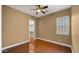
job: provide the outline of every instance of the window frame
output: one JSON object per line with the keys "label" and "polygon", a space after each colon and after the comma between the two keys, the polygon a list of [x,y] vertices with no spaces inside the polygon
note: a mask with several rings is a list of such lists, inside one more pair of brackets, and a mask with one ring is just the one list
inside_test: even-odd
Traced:
{"label": "window frame", "polygon": [[64,17],[60,17],[56,18],[56,34],[59,35],[69,35],[69,34],[70,30],[69,32],[70,27],[69,29],[70,25],[70,17],[68,16],[62,16]]}

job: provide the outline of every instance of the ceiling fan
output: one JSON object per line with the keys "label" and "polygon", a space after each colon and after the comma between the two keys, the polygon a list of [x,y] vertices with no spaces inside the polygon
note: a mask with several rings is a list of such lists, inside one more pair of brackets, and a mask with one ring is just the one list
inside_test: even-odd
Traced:
{"label": "ceiling fan", "polygon": [[40,14],[40,12],[44,14],[47,14],[45,13],[49,11],[45,10],[45,11],[43,10],[49,7],[47,6],[39,5],[35,5],[35,9],[29,9],[32,10],[36,10],[36,14],[37,16],[39,12]]}

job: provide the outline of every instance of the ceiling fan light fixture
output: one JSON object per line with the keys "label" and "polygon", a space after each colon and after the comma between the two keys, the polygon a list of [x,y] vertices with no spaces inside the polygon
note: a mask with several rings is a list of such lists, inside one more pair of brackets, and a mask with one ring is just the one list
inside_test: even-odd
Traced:
{"label": "ceiling fan light fixture", "polygon": [[31,10],[35,10],[36,11],[36,15],[40,14],[38,13],[46,14],[46,13],[45,9],[49,7],[47,6],[35,5],[36,8],[35,9],[31,9]]}
{"label": "ceiling fan light fixture", "polygon": [[37,12],[41,12],[42,11],[38,9]]}

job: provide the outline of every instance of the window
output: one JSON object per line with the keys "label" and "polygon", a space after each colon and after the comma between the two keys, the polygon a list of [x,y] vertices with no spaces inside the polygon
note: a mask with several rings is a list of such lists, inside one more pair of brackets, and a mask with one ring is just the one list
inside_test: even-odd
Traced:
{"label": "window", "polygon": [[69,16],[62,16],[64,17],[60,17],[56,18],[56,34],[63,35],[69,35]]}

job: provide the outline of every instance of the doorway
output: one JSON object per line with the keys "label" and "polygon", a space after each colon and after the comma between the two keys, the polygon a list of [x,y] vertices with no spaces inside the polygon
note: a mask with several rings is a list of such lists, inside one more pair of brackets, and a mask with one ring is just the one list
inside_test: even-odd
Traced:
{"label": "doorway", "polygon": [[30,37],[33,37],[34,39],[35,35],[35,21],[31,19],[29,21],[29,33]]}
{"label": "doorway", "polygon": [[29,19],[29,34],[30,38],[29,47],[29,51],[30,53],[34,53],[35,51],[34,52],[35,48],[35,39],[34,41],[35,35],[35,21],[33,19]]}

